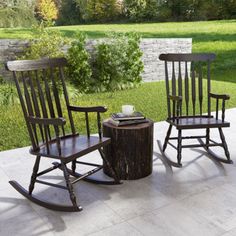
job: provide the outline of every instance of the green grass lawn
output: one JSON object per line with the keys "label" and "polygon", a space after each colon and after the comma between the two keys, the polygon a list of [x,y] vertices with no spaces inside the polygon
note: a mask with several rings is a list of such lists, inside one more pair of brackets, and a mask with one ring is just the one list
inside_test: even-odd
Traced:
{"label": "green grass lawn", "polygon": [[[105,93],[85,95],[73,99],[72,102],[75,105],[87,106],[98,105],[104,105],[108,107],[108,112],[103,115],[104,119],[109,117],[111,113],[120,111],[123,104],[131,104],[135,105],[136,110],[140,111],[148,117],[156,121],[165,120],[167,113],[166,105],[165,86],[164,82],[143,83],[140,87],[134,89],[116,92],[111,97],[111,93]],[[0,151],[18,147],[21,147],[29,145],[29,141],[28,136],[20,106],[18,103],[13,106],[0,106],[0,132],[1,136],[0,141]],[[217,81],[212,81],[212,92],[221,93],[235,94],[236,88],[236,83]],[[84,114],[79,116],[75,117],[76,125],[81,133],[85,132]],[[236,96],[232,96],[231,100],[227,104],[227,108],[234,107],[236,106]],[[91,120],[92,132],[97,133],[95,119],[94,115]],[[205,99],[204,107],[204,111],[206,111],[206,101]],[[214,106],[212,108],[214,111]]]}
{"label": "green grass lawn", "polygon": [[[231,95],[231,100],[227,103],[227,107],[236,107],[236,20],[230,21],[193,22],[179,23],[156,23],[134,24],[119,24],[89,25],[73,26],[57,27],[65,36],[73,38],[76,31],[79,30],[86,32],[90,38],[95,38],[104,37],[106,32],[110,31],[123,32],[133,31],[140,32],[143,37],[150,38],[181,37],[183,38],[188,37],[193,38],[193,52],[216,52],[217,58],[213,65],[212,76],[213,80],[212,87],[212,92],[221,93],[226,93]],[[165,120],[166,116],[166,106],[165,87],[164,82],[155,82],[153,83],[147,83],[143,84],[138,88],[130,90],[116,92],[112,97],[107,93],[84,95],[78,98],[76,103],[83,106],[94,105],[106,105],[110,111],[106,113],[103,118],[109,117],[110,113],[120,111],[122,104],[134,104],[136,109],[142,112],[155,121]],[[0,106],[0,150],[4,150],[29,145],[28,137],[19,105],[17,104],[12,107]],[[0,38],[28,38],[30,34],[30,29],[0,29]],[[84,133],[84,123],[77,122],[77,126],[81,125],[80,131]],[[93,125],[93,132],[96,132],[94,123]],[[82,117],[78,117],[78,121],[82,121]]]}

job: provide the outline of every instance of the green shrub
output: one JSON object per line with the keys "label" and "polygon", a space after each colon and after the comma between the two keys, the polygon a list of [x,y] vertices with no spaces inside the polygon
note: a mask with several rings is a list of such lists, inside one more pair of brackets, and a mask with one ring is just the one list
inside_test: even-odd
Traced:
{"label": "green shrub", "polygon": [[57,30],[53,30],[46,27],[45,26],[45,21],[44,23],[42,22],[41,24],[33,29],[33,33],[32,38],[29,43],[29,47],[26,50],[24,56],[20,58],[23,59],[35,59],[46,58],[59,57],[64,56],[63,47],[69,43],[69,40],[63,37],[62,37],[61,33]]}
{"label": "green shrub", "polygon": [[104,41],[97,45],[96,50],[95,57],[93,65],[93,70],[94,86],[92,89],[96,91],[112,91],[135,87],[142,81],[141,73],[143,70],[143,63],[141,59],[142,53],[139,47],[140,38],[137,34],[133,33],[127,34],[113,34],[109,35],[108,40]]}
{"label": "green shrub", "polygon": [[77,33],[77,37],[76,41],[72,42],[72,46],[69,48],[67,57],[69,66],[67,71],[68,77],[73,85],[75,85],[76,89],[80,92],[88,92],[90,89],[90,84],[92,71],[89,62],[89,55],[85,48],[86,40],[85,34],[81,33]]}

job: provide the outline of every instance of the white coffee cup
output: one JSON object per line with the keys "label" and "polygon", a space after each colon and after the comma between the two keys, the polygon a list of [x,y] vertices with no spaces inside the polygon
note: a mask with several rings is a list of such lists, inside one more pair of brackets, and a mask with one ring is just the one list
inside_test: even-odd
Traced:
{"label": "white coffee cup", "polygon": [[133,105],[122,105],[122,112],[123,114],[128,116],[133,114],[135,110],[135,109]]}

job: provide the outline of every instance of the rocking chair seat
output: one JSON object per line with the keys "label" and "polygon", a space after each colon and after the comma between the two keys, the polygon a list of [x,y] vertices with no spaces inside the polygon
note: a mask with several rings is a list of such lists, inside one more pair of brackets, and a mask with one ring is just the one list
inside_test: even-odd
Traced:
{"label": "rocking chair seat", "polygon": [[212,128],[226,127],[230,127],[230,123],[229,122],[220,120],[213,117],[207,117],[201,116],[199,117],[178,117],[180,118],[173,120],[167,120],[170,124],[175,126],[178,129],[188,129]]}
{"label": "rocking chair seat", "polygon": [[90,136],[89,138],[86,136],[80,135],[76,134],[78,135],[67,135],[63,137],[60,139],[61,151],[61,155],[59,155],[58,147],[57,144],[56,139],[51,140],[48,145],[49,151],[47,151],[47,149],[46,144],[41,145],[38,150],[34,151],[36,150],[30,149],[30,153],[34,155],[38,155],[52,158],[61,159],[65,159],[66,162],[69,162],[77,158],[107,145],[110,143],[110,138],[103,137],[100,139],[101,138],[94,136]]}

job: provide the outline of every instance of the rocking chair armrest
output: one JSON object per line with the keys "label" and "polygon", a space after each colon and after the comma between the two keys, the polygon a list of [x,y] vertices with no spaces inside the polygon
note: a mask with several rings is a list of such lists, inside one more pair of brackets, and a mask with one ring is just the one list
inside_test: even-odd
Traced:
{"label": "rocking chair armrest", "polygon": [[72,111],[81,112],[99,112],[103,113],[107,111],[107,108],[103,106],[86,107],[73,106],[68,106],[68,109]]}
{"label": "rocking chair armrest", "polygon": [[229,100],[230,98],[230,96],[226,94],[218,94],[210,93],[210,97],[213,98],[218,99]]}
{"label": "rocking chair armrest", "polygon": [[92,112],[96,112],[97,114],[97,123],[99,136],[100,138],[102,137],[101,120],[101,114],[99,113],[103,113],[107,111],[107,108],[103,106],[85,107],[72,106],[68,106],[68,108],[70,111],[83,112],[85,113],[86,123],[87,136],[90,137],[90,133],[89,118],[89,113]]}
{"label": "rocking chair armrest", "polygon": [[182,96],[170,95],[171,94],[168,95],[171,100],[176,101],[182,101]]}
{"label": "rocking chair armrest", "polygon": [[48,125],[53,125],[57,126],[64,125],[66,124],[66,120],[65,119],[61,117],[57,118],[41,118],[29,116],[28,118],[27,118],[30,123],[33,124]]}
{"label": "rocking chair armrest", "polygon": [[210,98],[212,98],[216,99],[216,119],[218,119],[219,115],[219,99],[223,100],[222,101],[222,108],[221,106],[222,113],[221,118],[224,123],[225,117],[225,101],[230,99],[230,96],[226,94],[219,94],[209,93]]}

